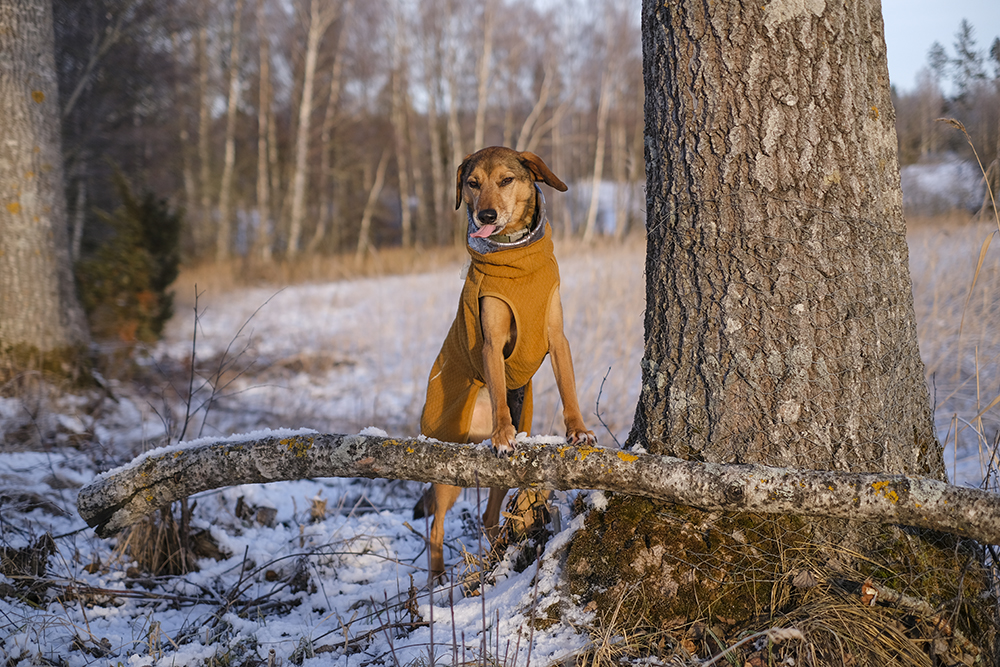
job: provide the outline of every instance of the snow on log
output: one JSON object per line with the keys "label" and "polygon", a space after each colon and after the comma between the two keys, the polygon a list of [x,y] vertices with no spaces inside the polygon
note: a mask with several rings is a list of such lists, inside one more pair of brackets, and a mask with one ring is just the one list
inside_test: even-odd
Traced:
{"label": "snow on log", "polygon": [[711,510],[728,510],[863,520],[927,528],[971,537],[983,543],[1000,544],[1000,495],[976,489],[958,487],[939,481],[898,475],[785,469],[757,465],[707,463],[599,447],[544,443],[537,440],[521,441],[512,457],[498,457],[485,445],[456,445],[425,439],[400,439],[371,435],[345,435],[300,432],[175,446],[147,453],[129,465],[102,475],[79,492],[78,512],[100,536],[108,536],[169,503],[202,491],[233,485],[323,477],[351,477],[403,479],[463,486],[562,489],[601,489]]}

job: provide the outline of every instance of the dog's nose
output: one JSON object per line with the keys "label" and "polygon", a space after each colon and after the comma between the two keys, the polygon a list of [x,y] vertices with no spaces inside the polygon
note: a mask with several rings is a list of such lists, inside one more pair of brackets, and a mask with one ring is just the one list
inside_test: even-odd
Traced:
{"label": "dog's nose", "polygon": [[492,224],[496,221],[497,217],[497,213],[495,209],[484,209],[479,211],[477,216],[480,221],[485,224]]}

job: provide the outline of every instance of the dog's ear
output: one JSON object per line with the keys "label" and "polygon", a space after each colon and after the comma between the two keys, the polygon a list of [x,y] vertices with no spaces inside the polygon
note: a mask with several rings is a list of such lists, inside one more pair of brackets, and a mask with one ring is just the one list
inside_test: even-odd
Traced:
{"label": "dog's ear", "polygon": [[541,181],[561,192],[566,192],[568,188],[548,167],[541,158],[533,153],[525,151],[519,154],[519,161],[533,174],[535,181]]}
{"label": "dog's ear", "polygon": [[465,156],[462,162],[457,169],[456,182],[456,210],[460,209],[463,199],[463,184],[465,172],[469,164],[469,159],[473,156],[470,154]]}

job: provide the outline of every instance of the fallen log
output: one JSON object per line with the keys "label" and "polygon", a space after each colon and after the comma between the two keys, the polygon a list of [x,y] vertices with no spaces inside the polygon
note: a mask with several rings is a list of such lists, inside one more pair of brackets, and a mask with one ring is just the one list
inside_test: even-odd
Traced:
{"label": "fallen log", "polygon": [[102,474],[79,492],[78,512],[99,536],[108,536],[165,505],[198,492],[227,486],[321,477],[391,478],[464,486],[561,489],[601,489],[711,510],[727,510],[862,520],[932,529],[967,536],[987,544],[1000,544],[1000,495],[978,489],[958,487],[940,481],[899,475],[786,469],[750,464],[722,464],[687,461],[671,457],[534,439],[519,443],[514,456],[498,458],[488,446],[448,444],[422,438],[400,439],[374,435],[347,435],[297,432],[183,444],[146,453],[122,468]]}

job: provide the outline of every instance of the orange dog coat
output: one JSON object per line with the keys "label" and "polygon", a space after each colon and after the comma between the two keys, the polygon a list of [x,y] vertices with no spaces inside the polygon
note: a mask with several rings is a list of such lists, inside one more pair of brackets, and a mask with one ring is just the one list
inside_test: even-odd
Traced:
{"label": "orange dog coat", "polygon": [[558,267],[554,256],[551,228],[543,217],[544,234],[525,245],[503,248],[490,252],[480,252],[470,247],[471,262],[463,288],[456,317],[433,365],[428,382],[426,399],[421,419],[421,433],[445,442],[463,443],[468,441],[473,409],[479,389],[484,386],[482,349],[483,341],[479,312],[479,298],[492,295],[505,301],[513,313],[517,334],[514,350],[505,360],[506,387],[509,391],[524,388],[523,404],[519,420],[512,405],[511,410],[518,432],[530,432],[532,413],[531,379],[548,353],[549,344],[546,319],[550,301],[559,286]]}

